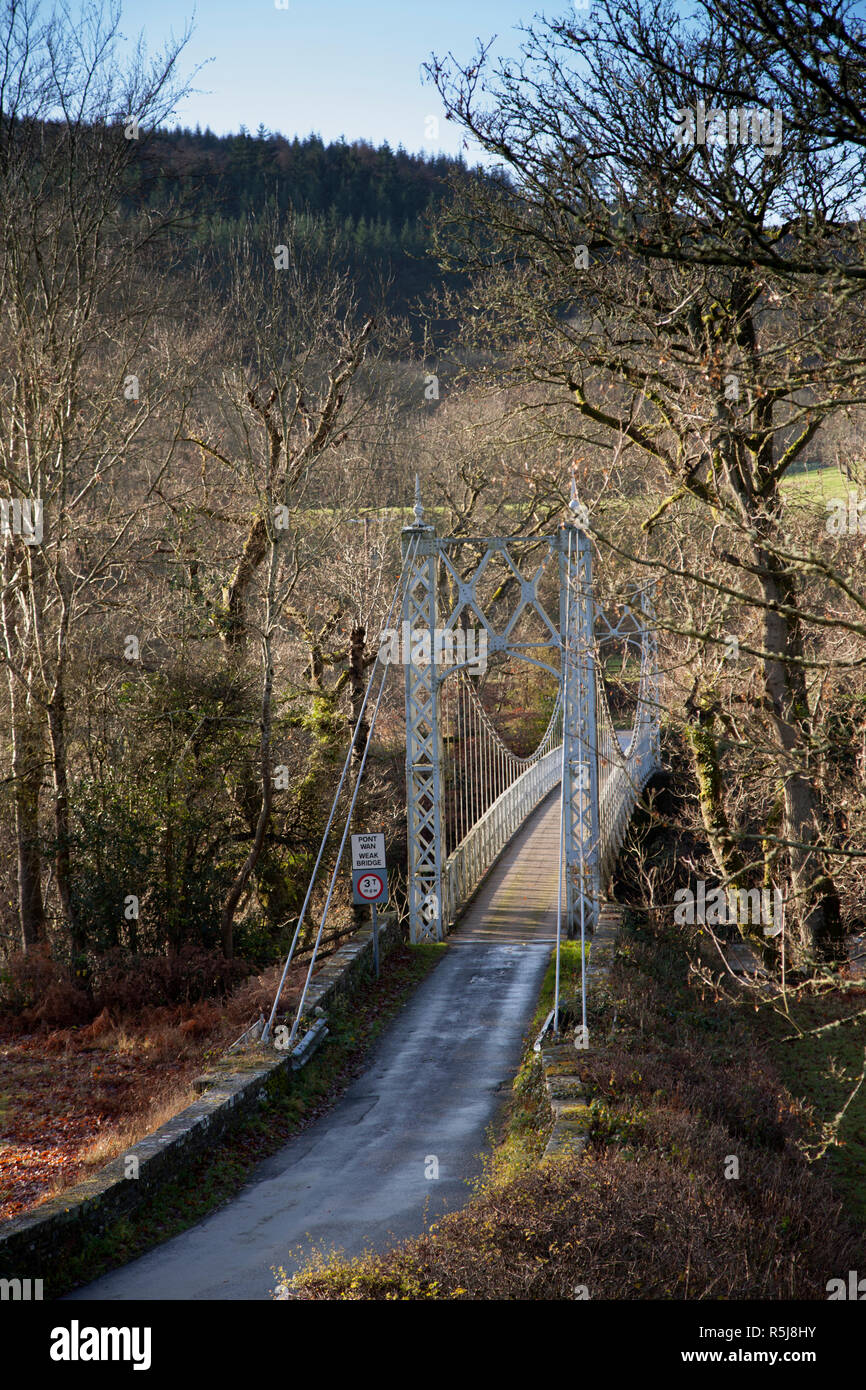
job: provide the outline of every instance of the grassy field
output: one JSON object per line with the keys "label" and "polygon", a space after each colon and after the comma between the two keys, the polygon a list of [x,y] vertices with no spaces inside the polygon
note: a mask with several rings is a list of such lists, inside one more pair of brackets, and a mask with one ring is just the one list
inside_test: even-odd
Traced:
{"label": "grassy field", "polygon": [[812,501],[819,504],[829,499],[837,497],[845,498],[850,491],[857,491],[857,483],[849,480],[840,469],[833,465],[807,467],[804,465],[793,468],[787,472],[781,484],[783,494],[799,501]]}

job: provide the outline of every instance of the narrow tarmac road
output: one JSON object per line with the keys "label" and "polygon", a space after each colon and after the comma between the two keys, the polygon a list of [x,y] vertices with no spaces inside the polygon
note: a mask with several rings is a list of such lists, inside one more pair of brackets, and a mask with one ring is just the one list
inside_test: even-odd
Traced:
{"label": "narrow tarmac road", "polygon": [[496,1121],[520,1058],[522,1038],[531,1020],[556,931],[559,801],[557,788],[511,841],[451,939],[449,951],[374,1046],[367,1068],[334,1107],[261,1166],[237,1197],[193,1228],[67,1297],[73,1300],[253,1300],[269,1298],[275,1286],[274,1265],[294,1272],[314,1245],[354,1255],[422,1232],[426,1224],[469,1200],[468,1180],[479,1172],[490,1126]]}

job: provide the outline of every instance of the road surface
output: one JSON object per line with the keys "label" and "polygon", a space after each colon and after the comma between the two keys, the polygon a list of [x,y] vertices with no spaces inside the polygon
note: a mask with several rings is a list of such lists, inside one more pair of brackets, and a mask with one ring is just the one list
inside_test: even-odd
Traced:
{"label": "road surface", "polygon": [[270,1298],[276,1283],[273,1266],[294,1272],[314,1245],[354,1255],[419,1233],[445,1211],[464,1206],[470,1194],[467,1182],[479,1172],[491,1125],[495,1123],[519,1062],[522,1039],[533,1015],[556,931],[559,796],[556,788],[510,843],[452,936],[447,953],[373,1047],[367,1067],[335,1106],[263,1164],[235,1198],[194,1227],[67,1297],[71,1300],[253,1300]]}

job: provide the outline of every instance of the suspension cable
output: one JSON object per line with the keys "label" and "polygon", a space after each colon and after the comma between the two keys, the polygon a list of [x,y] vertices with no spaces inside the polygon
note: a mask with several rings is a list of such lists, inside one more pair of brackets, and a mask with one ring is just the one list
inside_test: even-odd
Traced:
{"label": "suspension cable", "polygon": [[451,766],[454,789],[454,830],[452,850],[461,838],[462,788],[459,772],[459,758],[462,745],[461,737],[460,708],[459,702],[460,696],[459,684],[455,684],[452,688],[451,699],[451,714],[452,746],[453,754]]}
{"label": "suspension cable", "polygon": [[383,673],[365,746],[334,867],[304,986],[293,1026],[289,1037],[288,1046],[292,1044],[296,1035],[317,957],[319,946],[330,906],[345,845],[347,840],[365,766],[375,727],[375,722],[387,678],[388,671],[386,666]]}
{"label": "suspension cable", "polygon": [[558,689],[553,711],[540,741],[533,752],[522,758],[509,749],[493,724],[479,697],[467,680],[466,685],[469,701],[476,710],[489,735],[502,749],[506,761],[514,767],[524,770],[535,762],[549,750],[548,743],[555,732],[561,709],[562,691]]}
{"label": "suspension cable", "polygon": [[467,832],[469,823],[468,816],[468,785],[466,772],[467,731],[466,708],[466,699],[463,681],[459,677],[458,682],[460,722],[459,728],[461,756],[460,771],[461,803],[461,831],[460,840]]}
{"label": "suspension cable", "polygon": [[[262,1043],[267,1041],[278,1006],[279,1001],[292,960],[323,856],[352,757],[376,673],[377,662],[373,661],[369,679],[350,742],[339,781],[300,914],[270,1014],[262,1034]],[[390,628],[395,603],[399,594],[402,601],[410,566],[418,541],[418,537],[412,537],[388,611],[385,627]],[[356,781],[356,795],[363,766],[363,762]],[[384,670],[386,675],[388,668],[386,663]]]}
{"label": "suspension cable", "polygon": [[449,844],[447,857],[452,854],[498,798],[511,788],[521,775],[556,748],[562,738],[562,688],[558,688],[553,710],[542,738],[532,753],[521,758],[508,748],[465,673],[457,673],[457,687],[453,694],[451,708],[453,755],[449,774],[454,778],[453,794],[454,810],[453,843]]}
{"label": "suspension cable", "polygon": [[[316,961],[320,943],[337,879],[343,853],[348,836],[374,731],[379,709],[387,678],[389,668],[385,664],[383,671],[370,725],[349,808],[330,883],[305,982],[294,1023],[288,1041],[288,1047],[292,1044],[296,1036]],[[402,587],[404,598],[408,582],[409,562],[410,557],[408,551]],[[395,591],[392,607],[397,595]]]}

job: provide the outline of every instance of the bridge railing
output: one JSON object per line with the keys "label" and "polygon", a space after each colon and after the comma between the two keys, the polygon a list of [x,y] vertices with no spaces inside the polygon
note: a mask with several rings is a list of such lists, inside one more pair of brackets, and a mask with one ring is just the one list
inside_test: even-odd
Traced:
{"label": "bridge railing", "polygon": [[[442,876],[442,921],[450,926],[506,844],[528,816],[561,779],[562,747],[559,743],[526,769],[488,808],[446,860]],[[598,674],[598,731],[599,864],[602,883],[613,869],[640,793],[657,767],[657,728],[653,707],[645,697],[639,700],[637,717],[627,749],[623,750],[613,724],[604,683]]]}
{"label": "bridge railing", "polygon": [[601,882],[604,883],[612,870],[626,834],[638,797],[658,765],[657,746],[657,712],[652,698],[654,690],[654,672],[650,661],[644,661],[636,719],[627,748],[623,750],[614,726],[603,678],[597,670],[597,704],[599,777],[599,865]]}
{"label": "bridge railing", "polygon": [[442,875],[442,922],[452,925],[460,910],[519,826],[560,780],[562,753],[561,744],[549,751],[529,767],[492,803],[446,860]]}
{"label": "bridge railing", "polygon": [[609,876],[623,842],[639,795],[655,768],[652,746],[651,727],[645,726],[633,743],[631,756],[619,760],[613,759],[600,777],[599,806],[600,850],[600,867],[602,882]]}

